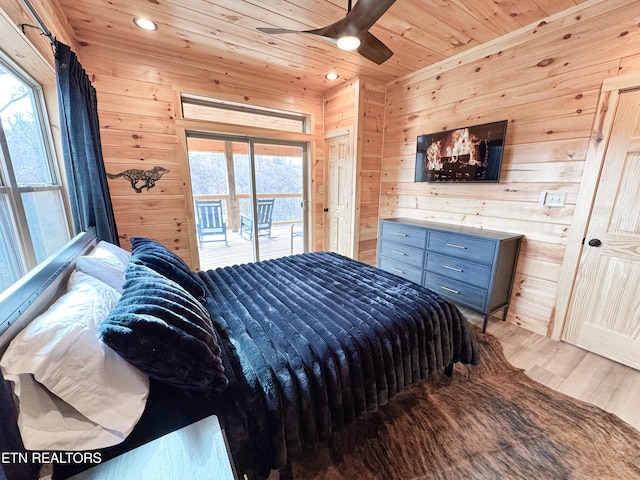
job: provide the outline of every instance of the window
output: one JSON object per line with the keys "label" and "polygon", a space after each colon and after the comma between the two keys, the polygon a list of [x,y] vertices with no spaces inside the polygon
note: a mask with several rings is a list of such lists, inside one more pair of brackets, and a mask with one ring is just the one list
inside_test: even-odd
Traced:
{"label": "window", "polygon": [[69,241],[70,230],[60,177],[54,157],[41,87],[6,57],[0,54],[0,293]]}
{"label": "window", "polygon": [[[312,137],[309,133],[311,116],[307,114],[233,102],[181,93],[181,111],[184,121],[191,178],[191,190],[195,209],[200,200],[221,200],[225,233],[224,243],[206,243],[206,234],[198,236],[200,268],[206,269],[246,262],[277,258],[286,255],[307,251],[309,219],[308,199],[310,182],[309,154]],[[224,124],[226,133],[217,132],[217,124]],[[253,222],[253,210],[260,218],[259,222]],[[213,122],[208,125],[191,120]],[[256,131],[253,127],[263,128]]]}
{"label": "window", "polygon": [[264,108],[255,106],[248,106],[185,94],[181,94],[183,116],[190,119],[212,121],[243,126],[247,125],[266,126],[271,129],[289,132],[307,133],[308,127],[308,116],[296,113]]}

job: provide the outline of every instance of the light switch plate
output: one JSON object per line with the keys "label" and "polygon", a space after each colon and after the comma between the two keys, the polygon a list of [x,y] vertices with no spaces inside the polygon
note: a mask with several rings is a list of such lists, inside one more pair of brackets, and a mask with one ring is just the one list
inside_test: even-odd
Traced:
{"label": "light switch plate", "polygon": [[546,191],[542,191],[544,192],[540,192],[539,196],[538,205],[542,206],[546,205],[545,204],[547,193]]}
{"label": "light switch plate", "polygon": [[547,192],[545,200],[545,205],[551,207],[562,207],[565,205],[566,197],[566,192]]}

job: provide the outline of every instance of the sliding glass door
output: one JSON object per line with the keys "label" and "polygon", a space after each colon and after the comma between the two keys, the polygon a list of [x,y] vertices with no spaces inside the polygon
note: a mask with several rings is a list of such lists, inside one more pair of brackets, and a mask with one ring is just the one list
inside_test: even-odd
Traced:
{"label": "sliding glass door", "polygon": [[265,215],[267,223],[260,224],[267,227],[258,231],[260,259],[276,258],[289,254],[304,252],[305,211],[304,178],[304,148],[300,145],[288,145],[280,143],[261,143],[252,142],[255,171],[255,184],[258,213]]}
{"label": "sliding glass door", "polygon": [[187,132],[187,141],[201,270],[280,257],[305,251],[306,225],[306,144],[298,142],[288,142]]}

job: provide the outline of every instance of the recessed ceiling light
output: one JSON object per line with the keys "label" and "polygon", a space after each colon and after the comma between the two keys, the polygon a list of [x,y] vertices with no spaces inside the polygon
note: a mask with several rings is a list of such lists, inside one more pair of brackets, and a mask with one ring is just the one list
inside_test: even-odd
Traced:
{"label": "recessed ceiling light", "polygon": [[145,30],[152,31],[154,31],[158,29],[158,28],[157,24],[150,20],[143,18],[134,18],[133,21],[137,26]]}
{"label": "recessed ceiling light", "polygon": [[354,36],[346,36],[338,38],[337,43],[338,48],[347,51],[355,50],[359,47],[361,42],[359,38]]}
{"label": "recessed ceiling light", "polygon": [[339,78],[339,76],[337,73],[331,72],[332,73],[327,73],[325,76],[326,79],[331,80],[335,80]]}

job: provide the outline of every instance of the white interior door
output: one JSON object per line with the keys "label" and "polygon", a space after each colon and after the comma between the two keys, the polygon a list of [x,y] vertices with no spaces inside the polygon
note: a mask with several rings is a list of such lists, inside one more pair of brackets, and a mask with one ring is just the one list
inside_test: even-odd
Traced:
{"label": "white interior door", "polygon": [[353,256],[353,203],[354,189],[353,166],[350,147],[351,138],[350,133],[330,138],[325,140],[325,152],[328,166],[327,171],[325,217],[326,226],[325,231],[325,250],[336,252],[346,256]]}
{"label": "white interior door", "polygon": [[565,337],[567,341],[640,370],[640,89],[621,93],[605,157],[602,171],[582,253],[575,285],[569,309],[568,326]]}

